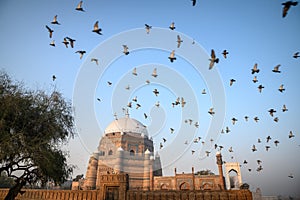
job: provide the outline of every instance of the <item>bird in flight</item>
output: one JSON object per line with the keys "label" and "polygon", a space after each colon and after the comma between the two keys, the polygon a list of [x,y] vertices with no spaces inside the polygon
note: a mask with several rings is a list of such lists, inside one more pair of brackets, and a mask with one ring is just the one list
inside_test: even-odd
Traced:
{"label": "bird in flight", "polygon": [[72,49],[73,47],[74,49],[74,43],[76,40],[69,37],[66,37],[67,40],[68,38],[69,43]]}
{"label": "bird in flight", "polygon": [[271,139],[271,137],[269,136],[267,136],[266,140],[267,144]]}
{"label": "bird in flight", "polygon": [[57,20],[57,15],[55,15],[51,23],[51,24],[55,24],[60,25],[60,24]]}
{"label": "bird in flight", "polygon": [[150,29],[153,27],[147,24],[145,24],[146,33],[149,34],[150,33]]}
{"label": "bird in flight", "polygon": [[127,45],[123,45],[123,52],[126,56],[127,55],[129,54],[128,47]]}
{"label": "bird in flight", "polygon": [[82,59],[83,55],[87,52],[83,50],[78,50],[80,51],[76,51],[75,53],[79,53],[80,55],[80,59]]}
{"label": "bird in flight", "polygon": [[206,90],[204,88],[202,91],[202,94],[206,94]]}
{"label": "bird in flight", "polygon": [[270,146],[266,145],[268,146],[265,146],[267,152],[269,150]]}
{"label": "bird in flight", "polygon": [[112,84],[112,82],[108,81],[107,82],[110,87]]}
{"label": "bird in flight", "polygon": [[278,146],[279,142],[280,141],[276,140],[274,142],[275,146]]}
{"label": "bird in flight", "polygon": [[49,33],[49,37],[52,38],[52,37],[54,30],[53,30],[48,26],[46,24],[46,27]]}
{"label": "bird in flight", "polygon": [[91,62],[95,62],[97,66],[99,64],[98,61],[98,59],[96,58],[91,58]]}
{"label": "bird in flight", "polygon": [[252,145],[252,152],[258,151],[257,150],[255,145]]}
{"label": "bird in flight", "polygon": [[210,115],[214,115],[216,113],[212,110],[215,108],[210,108],[208,112]]}
{"label": "bird in flight", "polygon": [[277,118],[276,116],[274,119],[275,122],[278,122],[279,120],[278,116]]}
{"label": "bird in flight", "polygon": [[183,97],[181,97],[181,106],[184,107],[186,103],[187,102],[185,102]]}
{"label": "bird in flight", "polygon": [[268,110],[269,113],[273,118],[274,114],[272,114],[276,112],[276,110],[272,108]]}
{"label": "bird in flight", "polygon": [[259,85],[258,88],[259,92],[261,93],[263,88],[265,87],[263,85]]}
{"label": "bird in flight", "polygon": [[252,74],[256,73],[260,73],[258,72],[260,71],[257,66],[259,65],[256,63],[255,63],[251,71],[252,71]]}
{"label": "bird in flight", "polygon": [[215,52],[212,48],[211,53],[211,59],[210,57],[209,61],[210,59],[209,70],[213,68],[214,64],[214,63],[218,63],[219,62],[219,58],[216,57]]}
{"label": "bird in flight", "polygon": [[225,132],[228,133],[230,132],[230,130],[228,126],[227,125]]}
{"label": "bird in flight", "polygon": [[178,49],[183,41],[179,35],[177,35],[177,47]]}
{"label": "bird in flight", "polygon": [[56,80],[56,76],[54,74],[52,77],[53,82],[54,81]]}
{"label": "bird in flight", "polygon": [[66,47],[67,49],[68,47],[69,41],[68,43],[67,38],[64,38],[63,42],[62,42]]}
{"label": "bird in flight", "polygon": [[173,133],[174,133],[174,128],[170,128],[170,132]]}
{"label": "bird in flight", "polygon": [[55,47],[55,40],[52,40],[50,44],[48,44],[52,46]]}
{"label": "bird in flight", "polygon": [[286,17],[287,14],[289,9],[290,9],[291,6],[295,6],[299,3],[295,1],[296,2],[292,1],[287,1],[281,4],[284,6],[283,9],[282,16],[283,18]]}
{"label": "bird in flight", "polygon": [[156,95],[154,96],[158,96],[159,92],[156,88],[153,90],[153,93]]}
{"label": "bird in flight", "polygon": [[255,83],[258,82],[257,77],[258,76],[254,76],[253,80],[251,80]]}
{"label": "bird in flight", "polygon": [[283,112],[289,111],[288,110],[285,104],[284,104],[282,109],[282,113]]}
{"label": "bird in flight", "polygon": [[291,138],[295,137],[295,136],[291,130],[289,133],[289,136],[287,137]]}
{"label": "bird in flight", "polygon": [[285,91],[284,86],[285,85],[281,84],[278,90],[281,92]]}
{"label": "bird in flight", "polygon": [[294,52],[293,58],[298,59],[296,58],[300,57],[299,53],[300,55],[300,52],[296,52],[295,54]]}
{"label": "bird in flight", "polygon": [[230,53],[226,50],[222,50],[224,51],[222,53],[225,59],[227,58],[227,54],[228,54]]}
{"label": "bird in flight", "polygon": [[144,113],[144,118],[147,119],[148,117],[146,113]]}
{"label": "bird in flight", "polygon": [[236,83],[236,80],[234,79],[230,79],[230,86],[232,86],[235,81]]}
{"label": "bird in flight", "polygon": [[170,62],[174,62],[172,61],[176,60],[175,54],[175,50],[173,50],[170,54],[170,56],[168,57],[170,60]]}
{"label": "bird in flight", "polygon": [[102,35],[101,31],[103,30],[100,28],[99,29],[98,21],[96,21],[94,25],[94,27],[92,31],[93,32],[98,33],[96,34]]}
{"label": "bird in flight", "polygon": [[137,102],[137,96],[135,96],[132,100],[132,101]]}
{"label": "bird in flight", "polygon": [[157,73],[157,68],[154,68],[154,69],[151,75],[152,76],[156,78],[158,76]]}
{"label": "bird in flight", "polygon": [[293,178],[293,175],[291,174],[287,177],[292,178]]}
{"label": "bird in flight", "polygon": [[261,139],[259,137],[257,142],[260,143],[261,143]]}
{"label": "bird in flight", "polygon": [[101,99],[99,98],[96,99],[100,102],[101,102]]}
{"label": "bird in flight", "polygon": [[173,30],[177,27],[175,27],[175,23],[173,21],[169,27],[172,31]]}
{"label": "bird in flight", "polygon": [[244,117],[246,122],[247,120],[248,122],[249,117],[247,116]]}
{"label": "bird in flight", "polygon": [[235,124],[238,120],[237,119],[233,117],[232,120],[232,124],[235,125]]}
{"label": "bird in flight", "polygon": [[133,75],[137,76],[136,68],[134,68],[132,72]]}
{"label": "bird in flight", "polygon": [[83,1],[80,1],[77,6],[76,9],[78,11],[80,11],[85,12],[85,11],[82,7],[82,5]]}
{"label": "bird in flight", "polygon": [[259,119],[256,115],[256,117],[254,117],[254,121],[257,122],[259,121]]}
{"label": "bird in flight", "polygon": [[272,71],[272,72],[277,73],[281,73],[281,70],[280,72],[279,67],[282,65],[279,64],[277,65],[276,65]]}
{"label": "bird in flight", "polygon": [[191,0],[192,2],[192,6],[195,6],[196,4],[196,0]]}

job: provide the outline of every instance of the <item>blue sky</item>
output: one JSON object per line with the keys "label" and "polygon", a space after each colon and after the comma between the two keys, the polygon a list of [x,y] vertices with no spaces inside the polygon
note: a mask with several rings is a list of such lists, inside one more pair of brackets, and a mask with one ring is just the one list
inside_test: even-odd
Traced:
{"label": "blue sky", "polygon": [[[189,0],[179,1],[120,1],[114,2],[85,0],[82,5],[86,12],[79,12],[74,9],[80,1],[69,1],[5,0],[0,2],[0,42],[1,46],[0,67],[15,79],[22,81],[30,88],[51,91],[54,87],[61,91],[73,104],[76,117],[78,136],[66,147],[70,153],[70,163],[78,165],[75,174],[85,174],[89,156],[97,147],[101,136],[105,128],[114,118],[115,111],[119,118],[123,116],[122,109],[135,95],[142,106],[139,110],[134,107],[129,110],[131,116],[148,126],[149,134],[153,136],[156,149],[161,154],[164,166],[164,174],[172,174],[175,166],[179,172],[190,172],[193,165],[198,170],[209,168],[218,174],[214,157],[216,150],[210,148],[214,143],[224,146],[222,152],[224,160],[228,162],[242,162],[246,159],[248,164],[241,167],[243,181],[249,183],[251,191],[259,187],[265,195],[286,195],[299,196],[300,175],[298,153],[300,152],[299,125],[297,118],[299,111],[299,66],[300,58],[294,60],[293,54],[300,50],[299,26],[300,6],[292,7],[286,17],[282,18],[282,1],[261,0],[249,1],[198,1],[194,8]],[[208,57],[213,48],[220,60],[212,70],[208,71]],[[187,103],[185,108],[176,107],[172,108],[171,103],[178,97],[184,97]],[[74,48],[65,48],[61,41],[67,36],[76,39]],[[256,62],[260,71],[257,75],[258,83],[253,83],[251,69]],[[85,112],[91,118],[81,115],[86,107],[77,108],[77,102],[83,103],[94,112]],[[183,122],[188,118],[192,118],[200,124],[198,129]],[[91,32],[96,21],[103,30],[101,36]],[[274,108],[279,121],[275,123],[268,112],[269,108]],[[192,143],[193,138],[199,136],[203,138],[205,145]],[[167,58],[174,49],[177,60],[171,64]],[[122,53],[123,43],[128,45],[130,53],[127,57]],[[281,74],[276,74],[271,71],[277,64],[281,64]],[[176,35],[182,36],[183,40],[180,48],[176,47]],[[89,88],[87,95],[76,95],[80,88]],[[257,173],[257,159],[262,160],[263,171]],[[153,27],[148,36],[144,28],[145,22]],[[53,36],[50,40],[45,24],[54,30]],[[88,52],[80,60],[76,50],[84,50]],[[232,131],[228,134],[220,134],[220,130],[228,126]],[[56,14],[61,25],[52,25],[51,21]],[[207,112],[210,107],[215,107],[215,116],[211,117]],[[163,137],[167,139],[163,149],[157,148]],[[89,61],[93,57],[99,57],[99,66]],[[202,156],[205,150],[213,152],[208,158]],[[155,78],[150,75],[155,67],[159,77]],[[260,83],[266,88],[260,94],[257,88]],[[169,28],[171,22],[175,22],[176,29],[172,32]],[[229,53],[225,60],[221,53],[225,48]],[[284,113],[280,111],[284,103],[288,107],[288,111]],[[259,150],[253,153],[250,149],[254,143]],[[281,84],[287,89],[281,94],[278,89]],[[289,130],[294,132],[295,138],[288,139]],[[156,88],[160,93],[157,98],[151,91]],[[135,66],[139,76],[130,74]],[[237,81],[229,87],[229,81],[232,77]],[[236,125],[231,124],[232,117],[238,118]],[[269,134],[273,139],[266,144],[266,138]],[[256,115],[261,119],[257,124],[253,119]],[[176,130],[172,136],[169,131],[170,126]],[[273,144],[276,139],[280,141],[278,148]],[[48,44],[55,39],[56,48]],[[243,119],[246,114],[250,117],[248,123]],[[271,146],[269,152],[265,151],[265,145]],[[143,113],[147,113],[150,117],[144,120]],[[204,88],[207,92],[206,96],[201,94]],[[234,150],[233,154],[227,151],[230,147]],[[112,81],[112,86],[107,86],[107,81]],[[152,84],[144,84],[148,78]],[[58,79],[52,81],[53,73]],[[128,85],[132,86],[130,90],[124,89]],[[190,60],[199,55],[199,60]],[[261,144],[256,143],[258,138],[262,140]],[[191,156],[191,150],[196,150],[195,154]],[[153,106],[160,101],[160,107]],[[291,173],[295,178],[288,178]],[[215,140],[210,144],[211,137]],[[183,144],[188,139],[188,145]],[[112,45],[109,49],[106,45]]]}

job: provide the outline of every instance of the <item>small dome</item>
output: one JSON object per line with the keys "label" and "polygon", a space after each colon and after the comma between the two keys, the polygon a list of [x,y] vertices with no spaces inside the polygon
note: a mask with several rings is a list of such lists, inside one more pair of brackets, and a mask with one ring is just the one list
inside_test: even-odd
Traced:
{"label": "small dome", "polygon": [[105,130],[105,134],[119,132],[140,134],[141,135],[148,136],[147,127],[140,122],[128,116],[126,116],[126,117],[114,120],[114,121],[109,124]]}

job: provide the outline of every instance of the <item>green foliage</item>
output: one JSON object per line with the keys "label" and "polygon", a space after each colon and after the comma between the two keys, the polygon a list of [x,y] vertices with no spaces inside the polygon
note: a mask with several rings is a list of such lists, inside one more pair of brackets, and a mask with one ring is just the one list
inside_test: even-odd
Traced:
{"label": "green foliage", "polygon": [[207,169],[205,170],[198,171],[194,174],[197,175],[216,175],[212,172],[210,171],[212,170]]}
{"label": "green foliage", "polygon": [[0,172],[5,171],[9,177],[25,181],[28,183],[34,183],[38,181],[44,183],[48,180],[52,180],[57,184],[64,182],[71,173],[73,168],[67,165],[66,159],[67,153],[61,150],[61,145],[66,143],[74,134],[72,111],[70,103],[66,102],[60,93],[55,91],[49,95],[42,91],[34,91],[26,89],[21,83],[14,83],[6,73],[0,71]]}
{"label": "green foliage", "polygon": [[0,188],[9,188],[13,186],[14,182],[12,178],[8,177],[6,173],[4,172],[2,172],[0,176]]}

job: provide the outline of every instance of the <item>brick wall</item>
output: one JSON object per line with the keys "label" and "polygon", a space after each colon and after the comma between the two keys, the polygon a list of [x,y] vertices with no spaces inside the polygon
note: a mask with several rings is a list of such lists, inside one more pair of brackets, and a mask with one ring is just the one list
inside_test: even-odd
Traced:
{"label": "brick wall", "polygon": [[[126,200],[167,200],[171,199],[178,200],[252,200],[252,193],[248,190],[243,190],[221,191],[160,191],[148,191],[128,190],[126,193]],[[101,197],[100,192],[96,190],[85,191],[59,190],[25,190],[26,192],[21,196],[20,194],[15,200],[43,200],[41,199],[50,200],[102,200]],[[3,200],[8,191],[7,189],[0,189],[0,200]]]}

